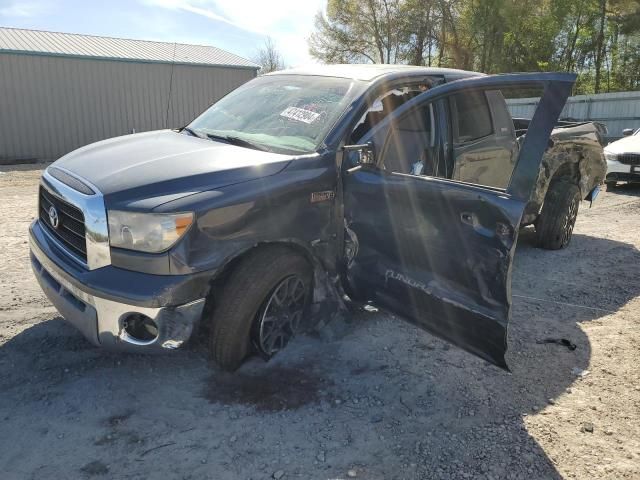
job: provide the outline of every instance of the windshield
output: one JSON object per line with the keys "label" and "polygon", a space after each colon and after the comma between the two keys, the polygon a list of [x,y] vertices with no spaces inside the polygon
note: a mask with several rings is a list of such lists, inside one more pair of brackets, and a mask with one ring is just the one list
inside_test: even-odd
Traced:
{"label": "windshield", "polygon": [[353,80],[344,78],[290,75],[275,75],[256,78],[221,99],[192,122],[188,127],[193,131],[203,136],[209,135],[216,139],[223,137],[243,140],[273,152],[302,154],[314,152],[322,143],[323,139],[350,102],[354,84]]}

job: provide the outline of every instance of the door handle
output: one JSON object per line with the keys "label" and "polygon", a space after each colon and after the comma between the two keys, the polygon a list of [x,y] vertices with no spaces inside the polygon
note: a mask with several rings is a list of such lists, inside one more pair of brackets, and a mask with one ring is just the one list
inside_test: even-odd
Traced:
{"label": "door handle", "polygon": [[505,237],[510,235],[512,232],[512,230],[510,226],[504,223],[500,222],[499,221],[496,225],[496,235],[501,237]]}
{"label": "door handle", "polygon": [[474,225],[474,214],[466,212],[461,212],[460,217],[462,222],[470,225]]}

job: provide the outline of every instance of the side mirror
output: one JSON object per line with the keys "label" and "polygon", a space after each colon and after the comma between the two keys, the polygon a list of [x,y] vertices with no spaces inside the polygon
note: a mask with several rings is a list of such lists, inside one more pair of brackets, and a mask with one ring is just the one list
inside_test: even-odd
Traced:
{"label": "side mirror", "polygon": [[358,162],[359,166],[368,167],[372,167],[376,165],[376,159],[374,147],[372,142],[369,142],[365,144],[346,145],[342,147],[342,150],[346,152],[357,151],[359,155]]}
{"label": "side mirror", "polygon": [[630,136],[634,134],[634,129],[630,128],[627,128],[622,131],[623,136]]}

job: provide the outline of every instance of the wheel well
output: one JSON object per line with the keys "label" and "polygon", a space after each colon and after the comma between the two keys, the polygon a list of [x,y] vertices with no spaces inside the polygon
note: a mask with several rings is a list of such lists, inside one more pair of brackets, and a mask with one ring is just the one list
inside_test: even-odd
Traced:
{"label": "wheel well", "polygon": [[[221,270],[210,280],[210,287],[203,312],[203,318],[206,318],[212,311],[215,305],[215,300],[225,282],[233,272],[242,262],[247,261],[253,256],[260,255],[269,250],[275,249],[279,249],[283,252],[294,252],[300,254],[307,260],[314,270],[318,267],[318,262],[315,262],[310,252],[304,247],[294,242],[277,241],[275,242],[265,242],[259,243],[250,248],[243,251],[228,261]],[[206,327],[206,322],[201,322],[202,326]]]}
{"label": "wheel well", "polygon": [[579,186],[580,178],[580,173],[578,165],[574,163],[564,163],[555,171],[553,176],[550,181],[549,186],[557,182],[563,181],[575,184]]}
{"label": "wheel well", "polygon": [[535,199],[528,203],[523,217],[522,226],[535,224],[540,214],[543,205],[551,188],[557,183],[564,182],[577,185],[582,195],[582,189],[580,183],[580,171],[577,163],[569,162],[564,162],[555,171],[549,180],[544,191],[544,195],[540,196],[543,192],[539,190]]}
{"label": "wheel well", "polygon": [[267,242],[259,243],[252,247],[242,252],[234,257],[226,263],[222,271],[212,279],[213,282],[217,282],[228,277],[235,268],[250,257],[260,255],[269,250],[278,249],[283,251],[283,253],[287,251],[300,254],[313,266],[314,262],[310,253],[302,246],[293,242],[278,241],[276,242]]}

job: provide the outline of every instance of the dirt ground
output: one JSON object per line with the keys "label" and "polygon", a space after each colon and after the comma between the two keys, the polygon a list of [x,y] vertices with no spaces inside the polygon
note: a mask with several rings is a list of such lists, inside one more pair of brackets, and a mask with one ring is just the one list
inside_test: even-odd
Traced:
{"label": "dirt ground", "polygon": [[[536,250],[531,231],[521,233],[513,279],[514,307],[509,337],[511,375],[449,345],[383,312],[364,312],[324,329],[319,336],[302,336],[269,364],[253,359],[235,375],[224,375],[207,363],[205,348],[200,343],[168,356],[114,355],[93,347],[59,317],[38,288],[28,262],[27,228],[36,211],[37,167],[7,168],[0,169],[0,463],[1,479],[111,478],[312,479],[359,478],[363,479],[440,478],[530,479],[579,478],[639,479],[640,469],[640,188],[622,187],[602,194],[593,208],[583,203],[571,246],[562,252]],[[561,345],[535,343],[547,337],[568,339],[578,346],[573,352]]]}

